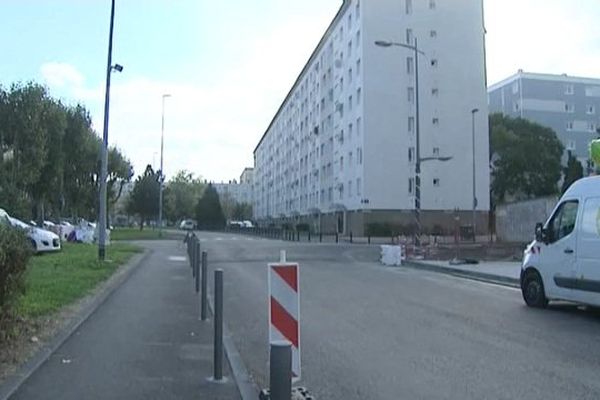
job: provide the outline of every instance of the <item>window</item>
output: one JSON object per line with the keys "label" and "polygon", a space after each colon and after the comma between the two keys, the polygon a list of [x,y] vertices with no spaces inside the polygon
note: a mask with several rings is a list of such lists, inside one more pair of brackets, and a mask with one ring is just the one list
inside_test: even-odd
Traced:
{"label": "window", "polygon": [[356,100],[357,106],[360,105],[361,102],[362,92],[361,88],[358,88],[357,91],[356,96]]}
{"label": "window", "polygon": [[574,86],[572,84],[569,84],[565,85],[565,94],[569,95],[573,95],[574,93]]}
{"label": "window", "polygon": [[361,180],[362,179],[358,178],[356,180],[356,192],[357,196],[361,196]]}
{"label": "window", "polygon": [[438,60],[436,59],[431,59],[431,66],[433,67],[437,67],[438,65]]}
{"label": "window", "polygon": [[573,104],[566,103],[565,106],[565,111],[568,113],[574,113],[575,109]]}
{"label": "window", "polygon": [[432,120],[433,125],[437,126],[438,124],[439,126],[439,118],[435,117]]}
{"label": "window", "polygon": [[440,152],[440,151],[439,147],[434,147],[433,150],[433,155],[437,157],[439,156]]}
{"label": "window", "polygon": [[362,150],[359,146],[357,149],[356,155],[357,159],[357,164],[361,165],[363,157]]}
{"label": "window", "polygon": [[353,161],[353,154],[351,150],[348,154],[348,164],[351,165],[352,165]]}
{"label": "window", "polygon": [[586,113],[589,114],[595,114],[595,106],[593,105],[587,105],[586,108]]}
{"label": "window", "polygon": [[440,179],[438,178],[433,178],[433,186],[435,187],[439,187],[440,185]]}
{"label": "window", "polygon": [[437,36],[437,31],[435,30],[431,30],[430,33],[430,38],[436,38]]}
{"label": "window", "polygon": [[413,194],[414,188],[414,178],[409,178],[408,183],[408,190],[409,194]]}
{"label": "window", "polygon": [[333,199],[333,189],[330,187],[328,190],[328,199],[330,203]]}
{"label": "window", "polygon": [[353,76],[352,72],[352,68],[349,68],[348,71],[348,82],[351,83],[352,81],[352,76]]}
{"label": "window", "polygon": [[406,29],[406,43],[408,44],[412,44],[413,40],[413,33],[412,29]]}
{"label": "window", "polygon": [[408,87],[407,90],[407,101],[412,104],[414,103],[415,96],[414,87]]}
{"label": "window", "polygon": [[588,198],[585,202],[582,217],[582,226],[581,224],[582,237],[584,240],[589,239],[596,241],[598,237],[599,231],[598,222],[597,218],[600,211],[600,200],[599,196],[594,198]]}
{"label": "window", "polygon": [[412,75],[414,71],[414,61],[412,57],[407,57],[406,62],[406,64],[407,74]]}
{"label": "window", "polygon": [[356,134],[358,138],[360,135],[361,122],[361,118],[357,118],[356,123]]}
{"label": "window", "polygon": [[409,147],[408,150],[408,159],[409,163],[412,163],[414,159],[415,149],[414,147]]}
{"label": "window", "polygon": [[358,0],[355,7],[355,15],[356,19],[358,19],[360,15],[360,3]]}
{"label": "window", "polygon": [[361,61],[359,58],[356,63],[356,72],[357,78],[360,74]]}
{"label": "window", "polygon": [[348,57],[350,57],[352,53],[352,41],[351,39],[348,43]]}
{"label": "window", "polygon": [[433,97],[438,97],[439,93],[439,89],[437,88],[432,88],[431,93]]}
{"label": "window", "polygon": [[570,200],[562,203],[556,211],[548,224],[548,240],[552,243],[557,241],[569,235],[574,230],[576,222],[578,207],[578,200]]}
{"label": "window", "polygon": [[356,41],[356,47],[358,48],[360,43],[360,39],[361,33],[359,29],[356,34],[356,38],[355,43]]}
{"label": "window", "polygon": [[344,164],[344,158],[345,157],[341,156],[339,161],[340,165],[340,171],[343,170]]}
{"label": "window", "polygon": [[591,132],[596,132],[596,124],[593,122],[588,122],[587,125],[588,131]]}
{"label": "window", "polygon": [[566,124],[566,130],[569,131],[573,130],[574,123],[572,121],[568,121]]}
{"label": "window", "polygon": [[352,197],[352,182],[350,181],[348,181],[348,197]]}
{"label": "window", "polygon": [[352,109],[352,96],[351,94],[348,98],[348,110],[351,111]]}
{"label": "window", "polygon": [[513,104],[513,111],[516,112],[520,111],[520,106],[518,101],[514,101]]}
{"label": "window", "polygon": [[353,129],[353,125],[351,122],[348,126],[348,138],[350,139],[352,137]]}
{"label": "window", "polygon": [[352,25],[352,13],[349,13],[348,16],[348,20],[347,18],[348,24],[348,30],[350,30]]}
{"label": "window", "polygon": [[575,151],[576,149],[576,144],[574,140],[569,140],[566,147],[568,151]]}
{"label": "window", "polygon": [[436,7],[436,1],[434,0],[429,0],[429,9],[435,9]]}
{"label": "window", "polygon": [[339,82],[340,88],[340,90],[343,90],[344,86],[344,81],[343,77],[341,77]]}
{"label": "window", "polygon": [[405,0],[405,10],[406,14],[412,14],[412,0]]}
{"label": "window", "polygon": [[414,117],[408,117],[408,130],[409,132],[413,132],[414,130],[415,121]]}

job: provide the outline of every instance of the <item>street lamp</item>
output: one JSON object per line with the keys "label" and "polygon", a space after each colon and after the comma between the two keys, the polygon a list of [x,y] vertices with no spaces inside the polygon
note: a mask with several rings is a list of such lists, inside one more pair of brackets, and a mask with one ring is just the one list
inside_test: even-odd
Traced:
{"label": "street lamp", "polygon": [[116,64],[112,65],[112,50],[114,22],[115,4],[115,0],[111,1],[111,8],[108,49],[106,83],[104,113],[103,138],[101,149],[101,167],[99,181],[100,187],[99,194],[98,243],[98,256],[100,261],[104,261],[106,252],[106,236],[107,214],[107,192],[108,158],[108,137],[109,115],[110,91],[111,74],[113,70],[118,72],[122,72],[123,66]]}
{"label": "street lamp", "polygon": [[421,163],[429,160],[448,161],[453,157],[427,157],[421,158],[420,153],[420,129],[419,106],[419,71],[418,54],[425,55],[423,51],[419,50],[416,36],[414,39],[414,45],[409,45],[403,43],[379,40],[374,42],[377,46],[386,48],[393,46],[402,47],[413,51],[415,60],[415,123],[416,141],[415,174],[415,217],[417,228],[417,233],[415,243],[418,247],[420,245],[421,223],[420,217],[421,207],[420,173]]}
{"label": "street lamp", "polygon": [[476,165],[475,158],[475,114],[480,111],[477,107],[471,110],[472,118],[472,169],[473,175],[472,173],[473,203],[472,215],[473,235],[473,240],[476,241],[476,209],[477,205],[476,188],[476,174],[475,163]]}
{"label": "street lamp", "polygon": [[159,191],[159,237],[162,237],[162,226],[163,204],[164,175],[163,168],[163,161],[164,139],[164,131],[165,99],[172,96],[169,94],[162,94],[162,107],[161,130],[161,137],[160,160],[160,169],[159,186],[160,184]]}

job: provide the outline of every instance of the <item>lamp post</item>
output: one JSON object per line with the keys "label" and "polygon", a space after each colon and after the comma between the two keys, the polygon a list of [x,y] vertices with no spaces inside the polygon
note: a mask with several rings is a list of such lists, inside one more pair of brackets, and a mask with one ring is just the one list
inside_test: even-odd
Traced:
{"label": "lamp post", "polygon": [[98,246],[98,256],[100,261],[104,261],[106,252],[106,236],[107,214],[107,197],[108,153],[108,134],[109,114],[111,71],[122,72],[123,68],[120,64],[112,65],[112,49],[115,7],[115,0],[111,1],[111,8],[108,49],[106,83],[104,113],[103,138],[101,149],[101,167],[99,181],[100,190],[99,191]]}
{"label": "lamp post", "polygon": [[420,134],[419,91],[419,65],[418,58],[419,54],[424,55],[426,54],[418,48],[418,42],[416,36],[414,39],[414,45],[381,40],[375,41],[375,45],[382,47],[388,47],[395,46],[405,48],[414,51],[415,67],[415,133],[416,139],[415,176],[415,221],[417,226],[417,230],[415,243],[418,247],[420,245],[421,225],[421,194],[420,183],[421,163],[429,160],[448,161],[453,157],[421,157],[420,152]]}
{"label": "lamp post", "polygon": [[473,194],[472,192],[473,200],[472,216],[473,234],[473,240],[476,241],[476,209],[477,205],[476,188],[476,184],[475,151],[475,114],[479,111],[478,107],[471,110],[472,118],[472,184]]}
{"label": "lamp post", "polygon": [[165,117],[164,119],[165,111],[165,99],[172,96],[169,94],[162,94],[162,107],[161,130],[161,137],[160,160],[160,165],[159,200],[159,237],[162,237],[162,231],[163,209],[163,198],[164,180],[163,163],[164,141],[164,125]]}

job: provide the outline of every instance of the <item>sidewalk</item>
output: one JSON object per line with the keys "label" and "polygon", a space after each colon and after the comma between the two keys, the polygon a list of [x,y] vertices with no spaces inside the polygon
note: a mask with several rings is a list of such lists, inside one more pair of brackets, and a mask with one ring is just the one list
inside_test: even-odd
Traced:
{"label": "sidewalk", "polygon": [[521,262],[491,261],[480,261],[479,264],[472,264],[452,265],[447,261],[423,260],[413,260],[411,259],[406,261],[406,265],[418,269],[425,269],[433,271],[475,279],[519,287]]}
{"label": "sidewalk", "polygon": [[241,399],[226,361],[224,367],[225,383],[213,383],[206,379],[212,375],[213,329],[211,323],[198,321],[198,302],[184,248],[179,241],[154,241],[148,244],[154,251],[146,260],[80,327],[14,394],[11,399],[226,399]]}

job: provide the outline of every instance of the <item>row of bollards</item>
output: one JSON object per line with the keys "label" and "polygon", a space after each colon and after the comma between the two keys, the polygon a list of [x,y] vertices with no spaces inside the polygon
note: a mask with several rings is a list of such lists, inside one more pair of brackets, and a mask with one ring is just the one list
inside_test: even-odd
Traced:
{"label": "row of bollards", "polygon": [[[207,314],[208,306],[208,278],[207,251],[201,251],[200,241],[194,233],[186,235],[184,241],[187,246],[187,252],[194,281],[194,287],[196,295],[199,295],[199,319],[205,322],[208,318]],[[223,269],[216,269],[214,272],[214,338],[213,347],[214,351],[213,356],[213,380],[218,382],[223,380]]]}

